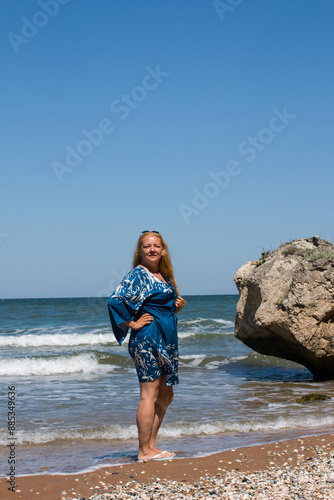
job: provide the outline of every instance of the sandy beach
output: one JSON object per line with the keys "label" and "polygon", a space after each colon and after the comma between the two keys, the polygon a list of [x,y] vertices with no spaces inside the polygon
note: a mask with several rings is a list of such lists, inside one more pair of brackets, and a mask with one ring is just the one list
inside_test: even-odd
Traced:
{"label": "sandy beach", "polygon": [[334,434],[325,434],[230,450],[199,458],[176,458],[172,460],[129,464],[101,468],[97,470],[80,474],[68,475],[49,474],[17,477],[15,493],[8,491],[9,484],[5,478],[0,479],[1,496],[3,500],[18,498],[26,500],[40,499],[47,500],[90,499],[163,499],[167,498],[188,499],[242,499],[246,498],[267,499],[334,499]]}

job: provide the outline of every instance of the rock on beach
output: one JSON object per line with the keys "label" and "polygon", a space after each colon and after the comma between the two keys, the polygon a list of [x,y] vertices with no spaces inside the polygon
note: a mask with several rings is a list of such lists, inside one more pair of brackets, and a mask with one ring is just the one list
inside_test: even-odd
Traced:
{"label": "rock on beach", "polygon": [[258,261],[248,262],[241,267],[235,275],[234,280],[240,294],[236,315],[235,336],[248,346],[261,354],[274,356],[293,361],[305,366],[313,375],[315,380],[327,380],[334,379],[334,244],[314,236],[306,239],[298,239],[284,244],[270,252],[264,252]]}

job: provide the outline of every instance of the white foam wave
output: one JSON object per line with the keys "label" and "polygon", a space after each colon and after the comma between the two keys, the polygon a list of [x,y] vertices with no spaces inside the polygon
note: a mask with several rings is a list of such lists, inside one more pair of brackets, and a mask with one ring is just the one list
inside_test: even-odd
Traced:
{"label": "white foam wave", "polygon": [[177,437],[193,435],[205,435],[224,434],[243,433],[276,431],[300,428],[304,429],[317,427],[334,426],[334,416],[327,416],[321,417],[314,415],[300,418],[300,416],[287,418],[280,417],[276,420],[270,421],[257,421],[237,422],[221,421],[197,423],[181,423],[178,425],[164,427],[159,432],[162,437]]}
{"label": "white foam wave", "polygon": [[213,335],[231,335],[232,332],[230,330],[226,330],[222,331],[223,330],[219,330],[213,331],[215,330],[211,330],[195,329],[197,330],[178,331],[178,337],[181,339],[185,339],[190,337],[194,337],[198,335],[208,334]]}
{"label": "white foam wave", "polygon": [[[200,365],[207,357],[206,355],[185,355],[179,358],[180,366],[196,367]],[[191,360],[186,363],[182,362],[182,360]]]}
{"label": "white foam wave", "polygon": [[221,318],[204,318],[200,317],[192,320],[180,320],[179,323],[180,324],[186,323],[188,325],[199,325],[205,323],[209,323],[211,322],[219,324],[230,327],[234,327],[234,322],[228,321],[230,320],[225,320]]}
{"label": "white foam wave", "polygon": [[234,322],[222,319],[217,319],[211,318],[210,320],[219,324],[224,324],[222,325],[230,327],[234,328],[235,324]]}
{"label": "white foam wave", "polygon": [[[36,445],[50,443],[59,440],[81,440],[85,441],[98,440],[123,440],[136,439],[138,435],[137,427],[134,425],[127,426],[115,425],[97,428],[73,429],[47,430],[41,431],[40,428],[37,432],[32,431],[24,432],[18,430],[16,433],[16,443],[19,445]],[[0,445],[6,445],[8,442],[8,436],[1,432],[0,439]]]}
{"label": "white foam wave", "polygon": [[212,359],[216,356],[208,355],[199,354],[195,355],[183,355],[179,357],[179,365],[183,367],[196,367],[202,364],[202,367],[208,369],[216,369],[220,366],[239,361],[248,357],[246,356],[240,356],[228,357],[221,359]]}
{"label": "white foam wave", "polygon": [[32,357],[0,358],[0,376],[5,377],[16,377],[39,376],[62,375],[80,373],[91,374],[100,371],[113,371],[116,367],[108,364],[100,365],[96,356],[92,353],[83,354],[64,356],[54,356],[47,358]]}
{"label": "white foam wave", "polygon": [[193,320],[183,320],[179,321],[178,326],[178,330],[179,338],[184,339],[195,336],[200,335],[206,334],[215,335],[229,335],[234,332],[234,323],[230,321],[218,318],[197,318]]}
{"label": "white foam wave", "polygon": [[183,355],[179,358],[182,359],[194,359],[199,358],[203,359],[207,356],[206,355],[200,354],[192,354],[188,355]]}
{"label": "white foam wave", "polygon": [[[161,437],[166,438],[172,438],[192,436],[224,434],[238,434],[255,432],[257,433],[261,432],[265,433],[278,431],[302,429],[304,430],[322,427],[332,427],[334,424],[334,416],[328,416],[320,417],[316,415],[300,418],[300,416],[287,418],[281,417],[272,421],[267,420],[259,421],[252,420],[245,422],[228,421],[198,422],[189,423],[183,422],[165,425],[159,432]],[[101,440],[119,440],[123,441],[137,439],[137,429],[135,425],[113,425],[97,428],[54,430],[22,431],[18,431],[16,435],[18,445],[36,445],[54,442],[58,440],[80,440],[84,441]],[[0,436],[0,445],[5,446],[8,442],[6,433],[2,432]]]}
{"label": "white foam wave", "polygon": [[112,333],[103,334],[87,333],[77,334],[79,333],[69,333],[65,334],[59,333],[53,334],[38,334],[12,335],[0,336],[0,346],[21,347],[30,347],[53,346],[69,346],[107,344],[111,343],[115,344],[116,342],[115,338]]}

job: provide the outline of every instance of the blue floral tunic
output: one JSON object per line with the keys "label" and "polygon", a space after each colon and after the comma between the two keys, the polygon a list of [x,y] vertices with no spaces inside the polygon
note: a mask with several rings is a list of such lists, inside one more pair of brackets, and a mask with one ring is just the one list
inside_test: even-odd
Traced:
{"label": "blue floral tunic", "polygon": [[140,382],[152,381],[164,375],[166,385],[170,386],[178,383],[178,354],[177,319],[174,313],[176,294],[174,287],[168,276],[162,274],[166,283],[157,278],[142,266],[137,266],[126,275],[108,300],[108,307],[112,328],[117,341],[121,344],[127,335],[128,327],[123,323],[136,320],[145,313],[151,314],[154,318],[152,322],[138,330],[131,330],[128,349],[131,356],[134,360],[138,376]]}

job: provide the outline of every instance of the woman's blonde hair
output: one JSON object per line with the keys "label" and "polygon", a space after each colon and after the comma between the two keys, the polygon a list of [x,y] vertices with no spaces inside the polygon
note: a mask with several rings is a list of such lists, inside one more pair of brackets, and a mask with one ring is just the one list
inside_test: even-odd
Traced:
{"label": "woman's blonde hair", "polygon": [[174,286],[177,295],[179,295],[178,289],[174,275],[171,260],[169,253],[167,244],[163,238],[160,233],[153,231],[146,231],[140,235],[138,240],[133,259],[133,268],[141,264],[141,260],[140,251],[143,244],[143,239],[148,236],[154,236],[159,238],[163,251],[159,264],[159,270],[170,278]]}

